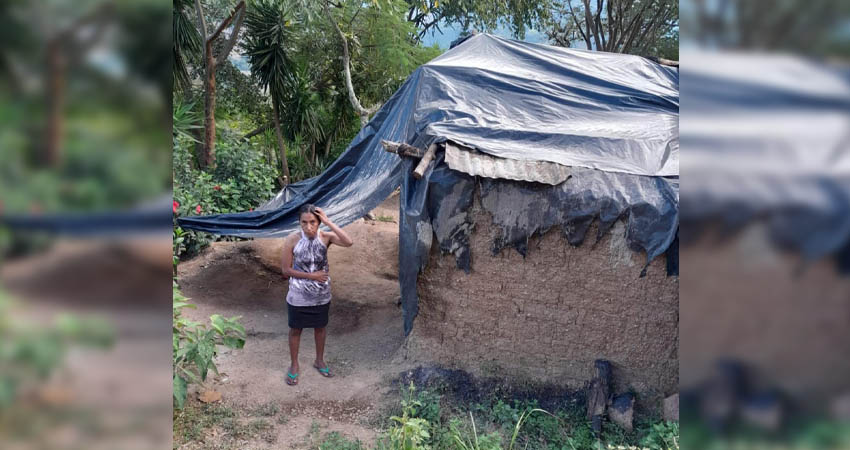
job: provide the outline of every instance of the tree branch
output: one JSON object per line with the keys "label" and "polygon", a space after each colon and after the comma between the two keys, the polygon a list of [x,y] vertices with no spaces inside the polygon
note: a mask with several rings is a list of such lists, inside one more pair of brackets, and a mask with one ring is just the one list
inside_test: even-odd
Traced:
{"label": "tree branch", "polygon": [[327,16],[343,43],[343,61],[345,80],[350,102],[355,111],[361,118],[361,126],[364,127],[368,120],[368,116],[376,111],[380,106],[380,104],[376,105],[371,108],[367,109],[362,106],[356,96],[351,78],[350,63],[350,57],[347,39],[339,27],[330,11],[327,3],[324,3],[324,10]]}
{"label": "tree branch", "polygon": [[218,38],[218,37],[230,24],[233,20],[236,13],[240,7],[244,7],[244,0],[242,0],[234,9],[228,17],[224,19],[214,32],[207,38],[207,41],[211,42]]}
{"label": "tree branch", "polygon": [[572,17],[576,27],[579,32],[581,37],[586,41],[588,51],[592,49],[592,45],[590,40],[588,36],[584,33],[579,23],[576,15],[571,5],[571,1],[567,0],[567,4],[569,8],[570,12],[570,16]]}
{"label": "tree branch", "polygon": [[641,9],[632,19],[621,37],[617,47],[620,48],[622,53],[626,52],[625,48],[627,47],[634,38],[640,28],[641,19],[646,10],[651,3],[651,1],[647,1]]}
{"label": "tree branch", "polygon": [[608,42],[605,46],[605,51],[611,51],[610,44],[613,43],[615,38],[613,30],[614,17],[613,10],[613,0],[608,0],[606,5],[607,9],[607,20],[608,34],[609,38]]}
{"label": "tree branch", "polygon": [[244,0],[242,0],[237,5],[231,15],[236,14],[236,18],[234,23],[233,30],[228,41],[216,61],[216,66],[220,66],[226,61],[234,46],[238,38],[243,21],[246,14],[246,5]]}
{"label": "tree branch", "polygon": [[351,19],[349,22],[349,27],[353,27],[354,21],[355,21],[357,16],[363,9],[363,3],[359,1],[358,6],[358,7],[354,14],[353,14]]}
{"label": "tree branch", "polygon": [[597,49],[599,51],[604,51],[606,46],[605,34],[604,29],[601,22],[601,16],[603,8],[603,0],[597,0],[597,11],[594,22],[594,27],[596,34],[600,36],[601,42],[601,48],[599,45]]}
{"label": "tree branch", "polygon": [[640,48],[646,41],[648,37],[651,37],[652,33],[654,33],[667,11],[667,6],[663,5],[653,16],[650,21],[648,26],[642,32],[637,40],[631,39],[629,41],[623,48],[623,53],[628,53],[632,48],[636,41]]}
{"label": "tree branch", "polygon": [[261,134],[267,131],[273,127],[275,122],[271,122],[266,124],[259,127],[243,136],[243,139],[247,140],[253,137]]}
{"label": "tree branch", "polygon": [[598,50],[600,46],[599,38],[597,33],[592,33],[592,29],[591,27],[592,21],[592,17],[589,4],[590,0],[581,0],[584,5],[585,13],[585,20],[586,32],[588,36],[592,35],[594,39],[594,43],[596,44],[596,49]]}

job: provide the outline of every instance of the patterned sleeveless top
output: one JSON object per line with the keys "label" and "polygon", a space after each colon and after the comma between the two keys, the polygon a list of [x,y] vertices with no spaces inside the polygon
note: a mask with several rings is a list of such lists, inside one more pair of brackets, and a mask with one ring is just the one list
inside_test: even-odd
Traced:
{"label": "patterned sleeveless top", "polygon": [[[319,235],[312,239],[307,238],[302,229],[300,239],[293,249],[293,269],[302,272],[315,272],[320,270],[329,271],[329,266],[327,256],[327,248]],[[289,277],[289,288],[286,301],[293,306],[316,306],[325,304],[330,302],[331,298],[330,277],[326,282],[322,282],[301,278]]]}

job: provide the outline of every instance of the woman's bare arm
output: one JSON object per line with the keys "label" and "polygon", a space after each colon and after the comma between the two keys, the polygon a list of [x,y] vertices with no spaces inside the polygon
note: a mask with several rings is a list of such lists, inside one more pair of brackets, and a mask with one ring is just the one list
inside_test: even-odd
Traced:
{"label": "woman's bare arm", "polygon": [[353,245],[353,241],[347,233],[341,228],[331,221],[321,208],[316,208],[316,212],[323,224],[327,225],[331,229],[332,233],[330,233],[330,242],[343,247],[350,247]]}

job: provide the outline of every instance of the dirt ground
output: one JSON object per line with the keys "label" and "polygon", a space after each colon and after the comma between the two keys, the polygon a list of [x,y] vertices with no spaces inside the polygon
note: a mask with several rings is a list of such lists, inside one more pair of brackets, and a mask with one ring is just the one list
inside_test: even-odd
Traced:
{"label": "dirt ground", "polygon": [[5,261],[0,268],[0,287],[15,303],[9,317],[17,327],[41,327],[66,314],[82,318],[100,318],[113,330],[114,344],[108,349],[73,346],[61,359],[62,363],[37,391],[23,393],[24,397],[15,407],[14,421],[5,429],[0,425],[0,447],[13,449],[48,448],[75,448],[98,449],[116,448],[163,449],[171,445],[171,400],[170,275],[170,238],[167,232],[161,235],[133,238],[82,240],[59,239],[49,249],[18,259]]}
{"label": "dirt ground", "polygon": [[[297,387],[284,384],[289,362],[285,297],[288,283],[280,274],[282,239],[261,239],[252,241],[215,243],[201,255],[178,265],[178,282],[183,292],[197,308],[183,313],[194,320],[205,320],[214,312],[227,317],[240,316],[249,336],[244,349],[221,354],[216,360],[221,375],[208,386],[222,394],[224,404],[236,411],[246,412],[264,405],[275,405],[280,411],[278,420],[272,420],[273,429],[252,441],[243,443],[241,448],[308,448],[318,426],[321,434],[335,431],[350,439],[358,439],[369,445],[373,444],[377,433],[375,421],[397,397],[389,381],[408,368],[393,358],[404,341],[397,279],[398,243],[398,196],[392,196],[371,213],[379,220],[358,220],[345,228],[356,243],[351,248],[330,247],[329,252],[333,295],[325,359],[337,376],[325,379],[312,367],[315,351],[312,330],[304,330],[299,359],[301,371]],[[204,441],[215,441],[216,436],[203,436]]]}

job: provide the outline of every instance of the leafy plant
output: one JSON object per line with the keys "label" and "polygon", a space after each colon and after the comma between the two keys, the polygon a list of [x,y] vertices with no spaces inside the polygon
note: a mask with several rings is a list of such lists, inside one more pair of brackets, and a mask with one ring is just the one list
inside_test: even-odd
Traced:
{"label": "leafy plant", "polygon": [[361,441],[357,440],[352,441],[347,439],[338,432],[332,432],[325,435],[323,440],[318,446],[318,450],[364,450],[365,448]]}
{"label": "leafy plant", "polygon": [[218,374],[214,359],[218,352],[217,346],[223,346],[235,349],[239,349],[244,347],[246,335],[244,327],[238,322],[239,317],[225,318],[217,314],[210,316],[210,326],[192,321],[182,316],[182,308],[194,308],[181,293],[175,283],[173,287],[173,397],[177,409],[182,409],[187,395],[188,384],[194,383],[203,385],[210,370]]}
{"label": "leafy plant", "polygon": [[[217,163],[215,169],[210,172],[198,170],[192,165],[192,157],[188,149],[192,144],[184,139],[175,138],[173,158],[174,174],[174,218],[182,216],[239,212],[248,211],[260,205],[273,196],[275,185],[275,167],[266,161],[264,152],[253,145],[243,140],[232,131],[225,128],[220,128],[222,138],[217,145]],[[232,240],[228,237],[216,237],[210,234],[191,230],[174,230],[174,256],[194,255],[216,239]]]}
{"label": "leafy plant", "polygon": [[[463,450],[501,450],[501,436],[496,432],[490,433],[479,437],[472,412],[469,412],[472,434],[471,438],[465,437],[459,431],[457,427],[453,427],[453,437],[456,444]],[[513,430],[510,443],[507,449],[512,450],[515,448],[518,435],[524,424],[534,413],[539,412],[555,417],[555,416],[548,412],[538,408],[523,411],[517,418]]]}
{"label": "leafy plant", "polygon": [[35,388],[60,366],[68,350],[74,346],[83,346],[106,348],[114,343],[114,331],[108,323],[101,319],[95,318],[79,317],[68,314],[60,314],[51,325],[32,324],[13,317],[13,302],[0,288],[0,412],[12,405],[21,393]]}
{"label": "leafy plant", "polygon": [[654,449],[675,450],[679,450],[679,424],[676,422],[665,422],[654,423],[650,429],[649,433],[641,441],[642,446]]}
{"label": "leafy plant", "polygon": [[174,136],[183,138],[193,142],[198,142],[192,134],[191,130],[202,128],[200,124],[200,116],[194,110],[194,104],[190,103],[186,103],[176,100],[173,105],[172,130]]}
{"label": "leafy plant", "polygon": [[175,226],[173,229],[173,255],[172,259],[173,265],[173,275],[177,276],[176,275],[177,266],[179,262],[179,258],[186,250],[186,238],[187,233],[181,227]]}
{"label": "leafy plant", "polygon": [[390,418],[396,425],[389,430],[389,434],[390,448],[394,450],[426,450],[430,448],[426,443],[430,437],[428,420],[416,416],[422,406],[422,402],[415,398],[416,389],[413,383],[411,382],[408,389],[409,396],[402,400],[402,416],[393,416]]}

